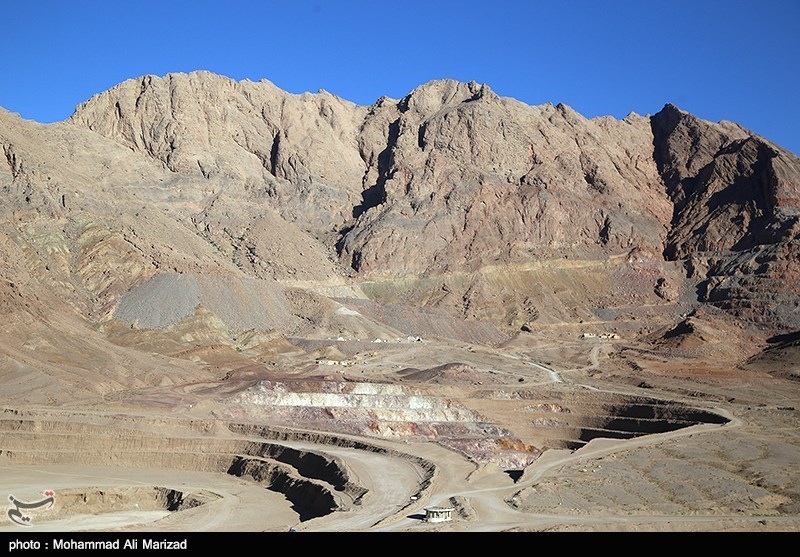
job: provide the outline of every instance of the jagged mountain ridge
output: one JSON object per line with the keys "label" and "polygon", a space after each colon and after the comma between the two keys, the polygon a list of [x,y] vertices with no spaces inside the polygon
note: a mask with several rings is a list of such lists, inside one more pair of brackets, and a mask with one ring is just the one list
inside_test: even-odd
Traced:
{"label": "jagged mountain ridge", "polygon": [[[714,304],[738,316],[780,329],[800,328],[797,300],[798,157],[730,122],[709,123],[669,105],[653,116],[585,118],[564,104],[532,106],[496,95],[487,85],[443,80],[423,84],[399,100],[384,98],[365,108],[326,93],[292,95],[267,82],[236,81],[206,72],[131,79],[82,103],[68,121],[44,127],[3,114],[4,189],[13,201],[5,209],[24,219],[62,219],[74,228],[68,242],[79,241],[87,232],[74,226],[81,211],[104,215],[104,240],[132,253],[107,267],[103,287],[90,286],[77,306],[108,312],[122,293],[159,272],[225,271],[265,279],[368,283],[370,296],[382,302],[426,305],[466,317],[488,319],[512,329],[531,321],[581,320],[637,311],[640,306],[668,304],[680,299]],[[65,264],[53,284],[75,299],[92,272]],[[49,152],[38,147],[39,136],[49,142]],[[91,188],[99,175],[107,188]]]}

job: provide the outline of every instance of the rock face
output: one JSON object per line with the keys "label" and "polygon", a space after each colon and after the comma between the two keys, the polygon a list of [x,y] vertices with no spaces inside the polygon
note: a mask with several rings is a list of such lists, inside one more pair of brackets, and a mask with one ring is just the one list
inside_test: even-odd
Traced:
{"label": "rock face", "polygon": [[206,72],[131,79],[82,103],[68,121],[44,126],[0,112],[3,260],[10,261],[0,307],[18,308],[23,291],[29,301],[50,292],[91,320],[107,319],[130,290],[163,273],[230,275],[240,284],[249,279],[325,287],[357,285],[376,303],[435,308],[458,317],[488,320],[511,331],[541,323],[626,320],[649,311],[673,311],[710,303],[736,317],[778,331],[800,328],[797,239],[800,229],[800,159],[732,122],[708,123],[669,104],[653,116],[585,118],[564,104],[532,106],[496,95],[487,85],[443,80],[423,84],[400,100],[385,98],[361,107],[327,93],[292,95],[267,82],[236,81]]}
{"label": "rock face", "polygon": [[485,85],[439,81],[420,86],[396,104],[385,102],[375,107],[376,117],[367,126],[389,122],[387,144],[371,168],[370,205],[341,241],[341,256],[361,273],[414,275],[476,269],[487,264],[508,264],[566,255],[583,257],[627,251],[638,245],[658,245],[663,241],[672,211],[651,156],[652,142],[647,119],[633,115],[622,121],[610,119],[587,120],[564,105],[531,107],[513,100],[500,98]]}
{"label": "rock face", "polygon": [[127,81],[79,106],[69,122],[90,129],[139,153],[157,160],[173,173],[205,180],[215,178],[230,188],[252,197],[269,196],[287,220],[302,222],[307,229],[323,233],[349,216],[346,212],[358,199],[364,164],[358,152],[358,132],[367,110],[326,93],[294,95],[281,91],[269,82],[238,82],[206,72],[170,74],[163,78],[149,76]]}
{"label": "rock face", "polygon": [[731,123],[710,124],[669,105],[651,119],[654,136],[655,157],[674,208],[672,226],[665,245],[664,256],[670,259],[686,261],[691,275],[701,280],[699,299],[731,311],[739,316],[763,321],[796,324],[800,318],[797,295],[800,290],[797,238],[800,233],[800,168],[797,157]]}

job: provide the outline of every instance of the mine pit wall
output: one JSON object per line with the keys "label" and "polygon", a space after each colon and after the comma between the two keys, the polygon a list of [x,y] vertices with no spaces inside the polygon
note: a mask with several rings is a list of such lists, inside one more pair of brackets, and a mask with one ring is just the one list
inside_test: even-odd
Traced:
{"label": "mine pit wall", "polygon": [[[350,481],[346,467],[338,460],[310,452],[268,443],[261,443],[238,439],[222,439],[210,437],[158,437],[150,433],[79,422],[68,423],[52,420],[24,419],[23,414],[6,412],[12,419],[0,419],[0,463],[41,465],[42,461],[49,464],[147,468],[162,468],[242,475],[252,478],[271,490],[283,493],[306,518],[314,518],[316,512],[328,513],[335,509],[342,509],[360,500],[366,493],[366,489]],[[246,469],[239,463],[249,461]],[[263,457],[251,459],[247,456]]]}
{"label": "mine pit wall", "polygon": [[236,457],[227,472],[230,476],[243,477],[247,476],[257,483],[265,485],[269,489],[283,493],[294,505],[295,510],[300,514],[301,521],[325,515],[344,508],[342,502],[333,496],[330,490],[312,481],[306,481],[286,473],[278,467],[262,460],[240,457]]}
{"label": "mine pit wall", "polygon": [[160,510],[172,512],[196,507],[217,497],[207,492],[191,494],[169,488],[157,486],[150,487],[129,487],[104,489],[80,488],[59,489],[56,495],[59,503],[47,512],[47,521],[59,520],[75,514],[82,514],[89,511],[93,514],[116,512],[135,509],[137,511]]}
{"label": "mine pit wall", "polygon": [[245,449],[245,454],[252,456],[266,457],[293,467],[303,477],[321,480],[334,487],[338,491],[345,491],[355,495],[354,499],[360,499],[367,490],[350,482],[343,463],[336,459],[322,455],[275,444],[250,442]]}
{"label": "mine pit wall", "polygon": [[216,415],[231,421],[266,423],[296,428],[300,423],[304,429],[322,432],[408,441],[412,439],[435,442],[458,451],[466,458],[478,464],[495,462],[502,466],[525,467],[539,455],[538,449],[513,438],[512,433],[495,425],[479,413],[437,393],[427,394],[409,386],[378,383],[331,381],[305,381],[281,382],[264,380],[232,398],[226,409]]}
{"label": "mine pit wall", "polygon": [[618,394],[549,390],[487,391],[474,393],[472,397],[508,401],[530,419],[521,438],[534,440],[532,445],[522,441],[518,434],[495,426],[477,411],[458,405],[443,397],[427,396],[407,386],[359,383],[330,382],[325,385],[312,385],[306,382],[289,385],[277,382],[263,383],[237,396],[227,420],[277,424],[287,427],[303,424],[304,428],[320,432],[405,440],[416,438],[434,442],[456,451],[477,464],[493,462],[506,469],[523,469],[537,459],[545,448],[578,448],[590,440],[599,437],[623,439],[671,431],[702,423],[725,423],[725,419],[710,412],[689,407],[679,402]]}
{"label": "mine pit wall", "polygon": [[69,422],[64,421],[65,412],[42,409],[21,410],[14,408],[0,408],[0,424],[8,420],[12,421],[16,418],[29,423],[34,427],[48,431],[53,427],[63,430],[71,431],[75,428],[84,427],[90,427],[99,432],[106,430],[117,431],[121,430],[130,431],[134,435],[152,435],[152,431],[170,431],[185,437],[196,435],[207,436],[221,430],[227,431],[224,425],[219,420],[209,419],[181,419],[119,414],[85,414],[79,411],[68,413]]}
{"label": "mine pit wall", "polygon": [[530,434],[543,449],[565,448],[572,450],[579,448],[594,438],[628,439],[645,435],[669,432],[701,424],[726,424],[728,419],[711,411],[692,407],[677,401],[661,400],[642,396],[614,395],[607,393],[578,394],[570,392],[522,390],[513,392],[486,392],[486,397],[520,402],[519,412],[529,417]]}
{"label": "mine pit wall", "polygon": [[694,425],[701,422],[688,420],[645,419],[633,418],[615,418],[603,417],[598,420],[598,427],[607,430],[625,432],[629,432],[635,436],[668,432]]}
{"label": "mine pit wall", "polygon": [[[282,493],[294,506],[305,520],[347,508],[347,500],[340,496],[334,497],[331,489],[324,484],[295,475],[288,469],[276,463],[260,460],[248,459],[242,456],[152,452],[146,451],[108,454],[41,451],[19,451],[1,450],[0,463],[40,465],[43,461],[54,466],[60,464],[116,467],[153,468],[221,473],[244,478],[249,477],[269,490]],[[362,489],[358,493],[362,495],[367,491]],[[246,467],[241,466],[243,462],[248,463]]]}
{"label": "mine pit wall", "polygon": [[329,433],[292,431],[275,429],[257,424],[239,423],[230,423],[226,426],[232,433],[249,437],[260,437],[274,441],[293,441],[335,446],[348,448],[396,457],[406,460],[422,469],[422,478],[420,488],[420,493],[429,487],[438,471],[437,467],[431,462],[423,458],[392,449]]}

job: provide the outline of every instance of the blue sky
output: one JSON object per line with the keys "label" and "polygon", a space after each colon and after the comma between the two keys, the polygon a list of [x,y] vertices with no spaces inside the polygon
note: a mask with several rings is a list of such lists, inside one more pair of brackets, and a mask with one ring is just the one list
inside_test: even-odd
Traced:
{"label": "blue sky", "polygon": [[6,0],[3,4],[0,38],[0,106],[42,123],[66,119],[80,102],[126,79],[143,75],[204,69],[237,79],[266,79],[293,93],[323,89],[359,104],[371,104],[383,95],[398,98],[427,80],[449,78],[486,83],[499,94],[533,104],[565,102],[587,117],[602,115],[624,117],[629,111],[651,115],[670,102],[707,120],[733,120],[796,153],[800,153],[800,0],[573,0],[397,1],[221,1]]}

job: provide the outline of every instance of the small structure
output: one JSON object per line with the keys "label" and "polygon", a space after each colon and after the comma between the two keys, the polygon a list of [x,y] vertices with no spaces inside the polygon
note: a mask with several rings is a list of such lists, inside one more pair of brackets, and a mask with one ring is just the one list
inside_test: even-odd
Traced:
{"label": "small structure", "polygon": [[452,521],[452,514],[455,508],[449,507],[430,507],[425,509],[425,522],[445,522]]}
{"label": "small structure", "polygon": [[326,365],[331,366],[336,365],[345,367],[349,367],[357,363],[353,360],[335,360],[318,358],[316,361],[317,365]]}

